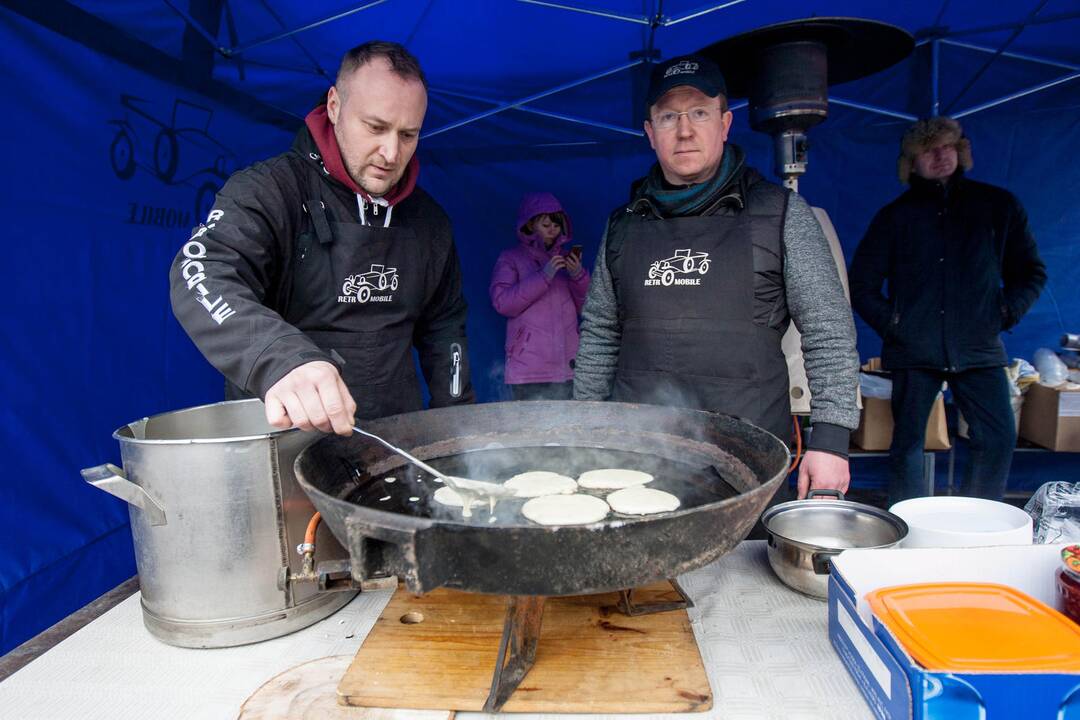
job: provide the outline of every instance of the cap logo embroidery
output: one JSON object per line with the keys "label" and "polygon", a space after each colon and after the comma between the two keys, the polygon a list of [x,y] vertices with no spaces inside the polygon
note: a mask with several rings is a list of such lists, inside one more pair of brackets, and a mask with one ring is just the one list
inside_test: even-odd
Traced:
{"label": "cap logo embroidery", "polygon": [[674,75],[685,74],[695,74],[699,68],[699,63],[684,60],[668,68],[663,76],[666,78]]}

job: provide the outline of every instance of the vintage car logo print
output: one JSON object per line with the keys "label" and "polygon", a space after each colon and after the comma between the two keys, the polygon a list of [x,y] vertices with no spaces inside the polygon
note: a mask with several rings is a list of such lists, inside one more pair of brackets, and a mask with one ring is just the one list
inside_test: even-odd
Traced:
{"label": "vintage car logo print", "polygon": [[645,281],[645,286],[700,285],[700,277],[679,277],[687,275],[703,276],[708,272],[710,265],[709,254],[705,252],[695,252],[691,248],[675,250],[673,256],[665,259],[654,261],[648,271],[648,277]]}
{"label": "vintage car logo print", "polygon": [[342,295],[338,297],[338,302],[347,303],[390,302],[393,298],[393,292],[399,288],[399,279],[397,273],[397,268],[387,267],[381,264],[372,264],[369,271],[352,275],[347,278],[342,287]]}

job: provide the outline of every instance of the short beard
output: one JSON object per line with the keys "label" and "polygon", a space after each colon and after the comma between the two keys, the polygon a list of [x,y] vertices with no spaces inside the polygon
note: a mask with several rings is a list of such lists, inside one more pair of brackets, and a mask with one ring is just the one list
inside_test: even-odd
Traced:
{"label": "short beard", "polygon": [[382,197],[391,192],[400,180],[400,178],[398,178],[389,183],[382,191],[376,191],[366,186],[359,180],[357,176],[359,173],[354,174],[353,170],[349,168],[349,175],[364,192],[373,197]]}
{"label": "short beard", "polygon": [[[342,138],[339,132],[337,125],[333,125],[333,131],[338,147],[338,151],[341,156],[346,171],[351,180],[362,190],[369,195],[374,196],[376,195],[362,182],[360,168],[350,161],[343,151],[343,147]],[[390,187],[384,193],[389,192]]]}

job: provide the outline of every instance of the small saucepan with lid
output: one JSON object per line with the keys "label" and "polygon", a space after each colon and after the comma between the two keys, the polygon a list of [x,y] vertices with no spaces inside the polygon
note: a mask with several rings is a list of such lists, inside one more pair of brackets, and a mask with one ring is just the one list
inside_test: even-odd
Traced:
{"label": "small saucepan with lid", "polygon": [[[908,526],[901,518],[887,511],[868,505],[845,500],[843,493],[835,490],[811,490],[806,499],[783,503],[766,510],[761,520],[768,533],[768,557],[770,565],[781,581],[795,590],[820,599],[827,598],[828,578],[832,557],[849,548],[887,548],[897,546],[908,533]],[[820,500],[816,496],[831,496],[836,499]]]}

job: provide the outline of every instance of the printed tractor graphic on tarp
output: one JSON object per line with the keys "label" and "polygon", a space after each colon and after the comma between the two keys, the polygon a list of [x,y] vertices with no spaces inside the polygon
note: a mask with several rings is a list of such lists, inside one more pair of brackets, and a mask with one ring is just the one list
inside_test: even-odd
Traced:
{"label": "printed tractor graphic on tarp", "polygon": [[237,156],[226,146],[208,134],[213,109],[178,99],[174,101],[171,118],[167,121],[158,118],[150,111],[150,101],[131,95],[123,94],[120,101],[126,111],[124,119],[112,119],[108,123],[116,128],[109,150],[112,170],[119,179],[129,180],[139,168],[153,175],[166,185],[186,185],[196,190],[195,217],[204,218],[212,207],[216,192],[237,166]]}
{"label": "printed tractor graphic on tarp", "polygon": [[396,273],[398,268],[387,268],[380,264],[372,264],[370,271],[350,276],[345,281],[343,285],[343,295],[355,295],[360,303],[366,303],[371,297],[373,290],[381,292],[388,290],[392,292],[397,290],[399,282]]}
{"label": "printed tractor graphic on tarp", "polygon": [[673,284],[676,275],[684,275],[696,272],[702,275],[708,272],[710,266],[709,255],[705,252],[695,252],[690,249],[679,249],[669,258],[653,262],[648,273],[650,280],[659,278],[663,286],[669,286]]}

